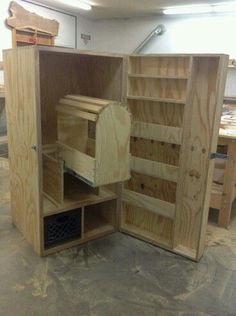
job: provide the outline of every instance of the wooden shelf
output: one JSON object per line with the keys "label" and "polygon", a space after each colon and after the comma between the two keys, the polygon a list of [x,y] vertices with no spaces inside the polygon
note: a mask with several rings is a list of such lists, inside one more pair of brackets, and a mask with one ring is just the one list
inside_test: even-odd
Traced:
{"label": "wooden shelf", "polygon": [[131,78],[139,78],[156,79],[173,79],[182,80],[186,80],[189,78],[186,76],[177,76],[171,75],[173,76],[169,75],[171,76],[165,75],[155,75],[141,74],[131,73],[127,75]]}
{"label": "wooden shelf", "polygon": [[171,246],[171,240],[168,238],[166,238],[155,233],[134,225],[125,223],[127,224],[123,224],[122,229],[123,232],[126,232],[140,239],[140,236],[142,236],[142,240],[143,239],[153,244],[169,249]]}
{"label": "wooden shelf", "polygon": [[185,104],[186,101],[184,100],[173,99],[167,98],[150,97],[140,96],[127,96],[127,99],[130,100],[140,100],[156,102],[172,103],[179,104]]}
{"label": "wooden shelf", "polygon": [[0,91],[0,98],[5,98],[5,92],[4,91]]}
{"label": "wooden shelf", "polygon": [[43,217],[55,214],[58,214],[69,210],[99,203],[103,202],[117,199],[117,195],[113,192],[105,188],[102,188],[99,195],[94,194],[86,192],[71,192],[71,194],[66,194],[64,202],[61,206],[57,206],[53,203],[45,196],[44,195],[43,202]]}

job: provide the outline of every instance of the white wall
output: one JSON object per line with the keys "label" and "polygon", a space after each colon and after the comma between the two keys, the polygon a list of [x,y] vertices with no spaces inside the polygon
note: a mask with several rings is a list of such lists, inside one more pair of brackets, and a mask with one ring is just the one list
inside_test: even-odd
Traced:
{"label": "white wall", "polygon": [[[78,16],[77,19],[77,25],[78,23],[77,30],[77,39],[78,43],[77,47],[78,49],[87,50],[92,50],[94,46],[93,45],[94,38],[93,35],[94,28],[93,27],[94,24],[93,21],[88,19],[81,16]],[[82,39],[81,38],[81,34],[91,35],[91,40],[89,41],[85,41]]]}
{"label": "white wall", "polygon": [[234,31],[236,28],[236,15],[205,15],[188,17],[158,16],[146,18],[138,18],[122,20],[110,20],[96,21],[94,24],[94,49],[101,51],[124,53],[131,53],[158,24],[164,24],[166,28],[166,32],[161,36],[153,39],[147,47],[143,51],[143,53],[204,53],[226,53],[230,54],[232,58],[236,58],[236,46],[234,40]]}
{"label": "white wall", "polygon": [[[230,58],[236,58],[236,43],[234,39],[234,30],[236,30],[236,15],[225,14],[217,15],[208,15],[181,17],[172,16],[159,16],[144,18],[138,18],[118,20],[103,20],[94,22],[94,44],[93,49],[99,51],[119,53],[125,53],[129,54],[133,52],[151,31],[159,24],[164,24],[166,31],[163,35],[153,38],[149,44],[142,50],[142,53],[225,53],[230,55]],[[235,69],[228,72],[225,96],[236,96],[236,71]]]}
{"label": "white wall", "polygon": [[[56,19],[60,24],[59,28],[59,32],[58,36],[55,41],[55,45],[60,46],[75,48],[76,44],[76,33],[77,35],[77,48],[84,49],[91,49],[91,41],[86,45],[80,37],[80,33],[88,34],[92,33],[92,27],[93,23],[89,20],[81,16],[77,16],[77,30],[76,27],[76,17],[69,14],[66,14],[42,7],[32,3],[28,3],[23,1],[18,0],[17,2],[26,9],[30,11],[38,14],[47,18]],[[5,21],[9,14],[8,10],[11,0],[0,0],[0,60],[2,60],[2,49],[12,48],[12,36],[11,29],[5,25]],[[0,71],[0,84],[3,84],[3,72]]]}

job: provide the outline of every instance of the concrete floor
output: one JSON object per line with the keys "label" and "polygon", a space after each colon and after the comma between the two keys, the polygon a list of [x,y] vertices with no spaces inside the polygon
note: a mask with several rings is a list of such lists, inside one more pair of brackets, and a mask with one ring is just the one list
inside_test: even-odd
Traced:
{"label": "concrete floor", "polygon": [[84,316],[121,316],[204,315],[236,315],[236,212],[234,211],[232,224],[230,230],[219,229],[213,224],[209,225],[207,237],[207,248],[204,256],[200,263],[195,263],[123,234],[117,233],[90,243],[85,246],[71,249],[46,258],[37,257],[18,231],[12,226],[9,208],[9,194],[6,184],[8,180],[8,171],[0,159],[1,170],[0,175],[0,282],[0,315],[7,316],[61,316],[71,316],[75,315]]}

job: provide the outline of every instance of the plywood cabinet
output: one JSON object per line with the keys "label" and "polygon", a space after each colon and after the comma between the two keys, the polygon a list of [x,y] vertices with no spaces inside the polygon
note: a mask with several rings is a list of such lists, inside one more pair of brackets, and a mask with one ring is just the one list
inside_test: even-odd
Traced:
{"label": "plywood cabinet", "polygon": [[[134,56],[108,55],[65,49],[35,47],[4,51],[4,62],[6,73],[6,89],[10,164],[11,174],[11,203],[13,221],[40,255],[45,255],[104,235],[119,230],[198,261],[203,254],[211,185],[213,165],[210,155],[216,148],[228,59],[227,55],[140,55]],[[65,136],[67,118],[63,117],[61,107],[57,103],[69,95],[76,95],[118,102],[128,107],[132,117],[132,123],[129,142],[131,155],[130,160],[131,179],[123,178],[123,185],[102,186],[87,175],[78,178],[69,173],[64,174],[64,164],[56,159],[58,145],[63,144],[70,147],[76,138],[75,129],[69,133],[70,137]],[[73,236],[74,226],[69,229],[71,240],[66,242],[60,234],[61,242],[52,246],[50,235],[45,243],[45,225],[55,224],[60,232],[69,225],[68,213],[75,217],[75,223],[81,223],[81,231]],[[80,152],[83,146],[86,155],[95,155],[92,145],[96,129],[92,120],[84,125],[87,137],[76,145]],[[128,120],[118,129],[124,132],[129,124]],[[54,222],[55,217],[48,217],[62,214],[59,221]],[[64,155],[62,161],[69,163],[68,156]],[[103,131],[109,134],[112,124]],[[127,162],[127,149],[125,155],[121,154]],[[55,190],[56,186],[62,187],[61,191]],[[51,192],[51,198],[47,197],[47,192]],[[91,110],[89,116],[93,117]]]}

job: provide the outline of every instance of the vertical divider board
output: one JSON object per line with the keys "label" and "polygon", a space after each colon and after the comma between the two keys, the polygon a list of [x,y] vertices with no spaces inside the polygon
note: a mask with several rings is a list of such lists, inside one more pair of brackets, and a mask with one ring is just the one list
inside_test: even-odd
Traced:
{"label": "vertical divider board", "polygon": [[131,137],[131,179],[123,185],[122,197],[123,205],[120,223],[122,231],[160,246],[195,260],[199,260],[203,254],[208,213],[213,161],[210,158],[210,153],[216,150],[217,139],[221,112],[228,59],[227,55],[133,55],[128,58],[127,93],[127,102],[133,118]]}

